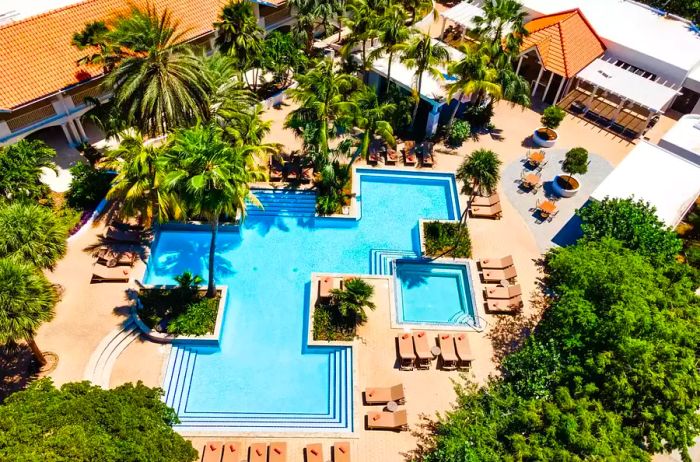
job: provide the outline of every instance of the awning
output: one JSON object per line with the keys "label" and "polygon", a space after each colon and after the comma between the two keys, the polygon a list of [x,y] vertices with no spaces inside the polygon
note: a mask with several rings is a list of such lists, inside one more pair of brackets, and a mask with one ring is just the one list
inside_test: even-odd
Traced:
{"label": "awning", "polygon": [[474,28],[475,26],[473,19],[478,16],[483,17],[484,11],[476,5],[465,1],[465,2],[460,3],[454,7],[440,13],[443,18],[450,20],[468,29]]}
{"label": "awning", "polygon": [[663,148],[642,140],[599,186],[590,196],[594,199],[603,201],[606,197],[624,199],[632,197],[636,200],[644,200],[654,207],[660,220],[670,227],[675,227],[693,204],[700,193],[700,166],[678,156]]}
{"label": "awning", "polygon": [[678,93],[677,89],[643,77],[632,72],[619,67],[612,63],[600,58],[593,62],[577,74],[578,78],[617,95],[632,101],[655,112],[662,112]]}

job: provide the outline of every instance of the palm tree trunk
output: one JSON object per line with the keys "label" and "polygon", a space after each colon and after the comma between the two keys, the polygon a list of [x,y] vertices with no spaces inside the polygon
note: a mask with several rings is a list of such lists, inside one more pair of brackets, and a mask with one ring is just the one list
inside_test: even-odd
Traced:
{"label": "palm tree trunk", "polygon": [[45,358],[43,352],[39,348],[33,337],[27,337],[26,341],[32,352],[36,360],[41,367],[45,366],[47,364],[47,360]]}
{"label": "palm tree trunk", "polygon": [[389,55],[388,65],[387,72],[387,82],[386,95],[387,93],[388,95],[391,84],[391,72],[393,56],[394,52],[390,52]]}
{"label": "palm tree trunk", "polygon": [[370,143],[370,136],[371,134],[369,129],[366,129],[363,135],[363,137],[361,147],[361,155],[364,159],[368,159],[368,154]]}
{"label": "palm tree trunk", "polygon": [[412,132],[414,130],[416,118],[420,103],[421,99],[420,92],[421,94],[422,84],[422,71],[418,78],[417,93],[417,98],[412,115],[412,119],[410,128]]}
{"label": "palm tree trunk", "polygon": [[217,214],[211,223],[211,237],[209,257],[209,274],[208,287],[206,295],[209,298],[213,298],[216,296],[215,275],[215,262],[216,242],[218,231],[218,227],[219,217]]}
{"label": "palm tree trunk", "polygon": [[452,127],[455,118],[459,108],[461,104],[461,101],[464,95],[461,91],[457,100],[457,103],[450,116],[450,118],[447,125],[446,133],[449,135],[450,130]]}
{"label": "palm tree trunk", "polygon": [[342,14],[338,14],[337,18],[339,30],[338,31],[338,41],[339,43],[342,39],[342,30],[343,26],[342,19]]}

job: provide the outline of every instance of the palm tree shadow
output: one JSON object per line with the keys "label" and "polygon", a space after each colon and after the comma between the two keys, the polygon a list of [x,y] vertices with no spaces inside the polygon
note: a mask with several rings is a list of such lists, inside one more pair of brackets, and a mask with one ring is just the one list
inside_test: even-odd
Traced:
{"label": "palm tree shadow", "polygon": [[5,399],[12,394],[25,388],[30,383],[39,377],[38,371],[30,348],[26,344],[13,345],[7,345],[0,347],[0,403],[4,402]]}

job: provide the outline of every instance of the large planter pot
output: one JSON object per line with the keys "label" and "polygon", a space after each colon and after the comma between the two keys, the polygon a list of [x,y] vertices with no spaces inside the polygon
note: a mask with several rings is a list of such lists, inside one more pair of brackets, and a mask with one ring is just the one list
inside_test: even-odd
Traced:
{"label": "large planter pot", "polygon": [[538,146],[546,148],[552,147],[555,143],[558,138],[558,135],[556,131],[552,129],[544,127],[541,127],[534,131],[532,136],[533,140]]}
{"label": "large planter pot", "polygon": [[560,197],[569,198],[575,196],[580,189],[581,184],[579,180],[568,175],[558,175],[554,177],[552,184],[553,191]]}

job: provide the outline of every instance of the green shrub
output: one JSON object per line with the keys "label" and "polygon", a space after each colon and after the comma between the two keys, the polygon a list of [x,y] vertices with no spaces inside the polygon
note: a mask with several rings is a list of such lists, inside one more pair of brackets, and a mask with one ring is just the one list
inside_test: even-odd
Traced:
{"label": "green shrub", "polygon": [[559,127],[565,116],[565,111],[557,106],[553,105],[545,109],[541,118],[541,122],[543,126],[551,129],[555,129]]}
{"label": "green shrub", "polygon": [[50,188],[40,180],[44,167],[56,171],[56,167],[53,160],[57,153],[42,141],[25,139],[11,145],[0,148],[0,196],[12,200],[26,200],[36,201],[43,205],[50,205],[51,201],[50,194]]}
{"label": "green shrub", "polygon": [[320,215],[330,215],[340,213],[344,205],[347,205],[351,196],[348,190],[350,186],[351,174],[351,170],[348,165],[341,164],[337,161],[334,161],[329,168],[321,170],[320,174],[315,184],[317,191],[317,210]]}
{"label": "green shrub", "polygon": [[72,177],[70,187],[66,195],[66,199],[69,206],[78,210],[87,210],[96,207],[99,202],[105,197],[110,187],[114,174],[105,170],[97,169],[88,164],[78,163],[70,169]]}
{"label": "green shrub", "polygon": [[443,256],[457,258],[469,258],[471,255],[471,243],[469,234],[467,228],[457,223],[449,223],[433,221],[431,222],[424,222],[423,226],[425,251],[427,255],[436,257]]}
{"label": "green shrub", "polygon": [[456,120],[451,127],[448,134],[448,141],[449,145],[456,147],[461,146],[466,139],[470,136],[471,132],[471,128],[468,122],[461,120]]}
{"label": "green shrub", "polygon": [[215,326],[218,311],[219,299],[204,298],[187,306],[184,312],[179,315],[168,323],[168,333],[176,335],[184,335],[199,336],[213,333]]}
{"label": "green shrub", "polygon": [[488,104],[479,106],[469,104],[465,110],[463,117],[470,125],[470,127],[479,129],[491,126],[491,120],[494,114],[492,104]]}
{"label": "green shrub", "polygon": [[568,151],[565,156],[562,166],[562,171],[570,175],[575,175],[577,174],[582,175],[587,173],[589,161],[588,160],[588,152],[585,148],[577,147]]}
{"label": "green shrub", "polygon": [[315,307],[313,321],[313,332],[314,340],[337,341],[352,341],[355,336],[355,326],[350,323],[345,319],[340,316],[338,311],[332,306],[328,304],[319,304]]}
{"label": "green shrub", "polygon": [[317,304],[314,314],[313,329],[315,340],[341,341],[348,341],[354,339],[356,327],[365,323],[367,319],[365,308],[374,310],[375,306],[371,299],[374,292],[373,286],[359,278],[353,278],[345,281],[343,289],[335,289],[331,291],[331,299],[327,302]]}

